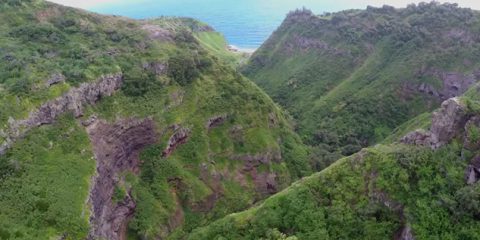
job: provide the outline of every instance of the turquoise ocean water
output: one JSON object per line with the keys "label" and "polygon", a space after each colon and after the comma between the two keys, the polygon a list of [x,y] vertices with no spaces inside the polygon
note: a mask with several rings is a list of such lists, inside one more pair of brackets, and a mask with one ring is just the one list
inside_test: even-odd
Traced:
{"label": "turquoise ocean water", "polygon": [[329,12],[352,8],[365,7],[347,3],[352,1],[345,1],[346,3],[342,4],[342,0],[334,1],[312,0],[138,0],[136,1],[127,0],[112,4],[107,4],[89,9],[100,13],[121,15],[139,19],[161,16],[183,16],[195,18],[207,23],[212,26],[218,31],[224,34],[230,44],[242,49],[253,49],[258,48],[281,23],[289,11],[298,8],[306,7],[318,14],[325,12]]}

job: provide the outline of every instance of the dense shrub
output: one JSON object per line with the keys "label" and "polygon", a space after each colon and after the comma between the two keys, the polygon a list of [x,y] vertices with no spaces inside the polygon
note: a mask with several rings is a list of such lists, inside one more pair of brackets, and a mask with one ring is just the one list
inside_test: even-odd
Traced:
{"label": "dense shrub", "polygon": [[188,54],[183,53],[175,56],[169,59],[168,64],[169,68],[168,69],[168,75],[173,79],[179,84],[183,86],[190,84],[195,78],[199,77],[200,73],[196,65],[194,58]]}
{"label": "dense shrub", "polygon": [[60,44],[65,40],[65,36],[57,29],[51,25],[47,24],[27,24],[15,28],[10,32],[10,36],[21,39],[22,41],[29,42],[38,42],[43,43]]}
{"label": "dense shrub", "polygon": [[190,31],[182,29],[183,30],[178,31],[175,36],[175,40],[177,44],[198,44],[198,42]]}
{"label": "dense shrub", "polygon": [[135,96],[135,97],[143,95],[154,88],[157,83],[156,79],[155,74],[150,71],[143,71],[139,69],[134,68],[124,73],[124,82],[122,86],[122,89],[125,94],[129,96]]}
{"label": "dense shrub", "polygon": [[24,78],[21,78],[13,80],[12,86],[11,84],[8,90],[15,94],[18,95],[25,95],[29,93],[30,92],[32,83],[28,80]]}
{"label": "dense shrub", "polygon": [[460,215],[474,216],[476,219],[480,220],[480,184],[476,184],[472,186],[467,186],[457,191],[455,195],[455,199],[457,203],[456,213]]}
{"label": "dense shrub", "polygon": [[349,156],[361,150],[362,148],[361,146],[352,144],[347,144],[349,145],[343,146],[341,152],[342,150],[342,155],[347,156]]}
{"label": "dense shrub", "polygon": [[315,171],[320,171],[324,169],[330,165],[334,162],[343,157],[344,156],[340,153],[336,151],[331,147],[327,145],[323,144],[314,147],[313,148],[310,154],[310,163],[314,170]]}

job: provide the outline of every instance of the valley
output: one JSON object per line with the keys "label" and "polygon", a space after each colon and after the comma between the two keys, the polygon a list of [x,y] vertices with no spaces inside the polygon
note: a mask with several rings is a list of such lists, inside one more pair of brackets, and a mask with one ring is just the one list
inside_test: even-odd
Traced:
{"label": "valley", "polygon": [[40,0],[9,0],[0,3],[0,183],[0,239],[85,239],[94,240],[173,239],[262,239],[267,240],[294,239],[477,239],[480,233],[480,12],[448,3],[420,3],[401,8],[386,6],[317,15],[306,8],[291,11],[280,26],[261,47],[251,54],[232,50],[222,35],[210,26],[191,18],[171,17],[137,20],[121,16],[103,15]]}

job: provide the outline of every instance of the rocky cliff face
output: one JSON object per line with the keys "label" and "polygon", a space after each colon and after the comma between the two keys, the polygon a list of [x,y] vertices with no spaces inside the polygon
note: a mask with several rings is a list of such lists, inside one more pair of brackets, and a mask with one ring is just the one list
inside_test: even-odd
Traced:
{"label": "rocky cliff face", "polygon": [[245,155],[233,156],[232,159],[243,162],[243,167],[239,174],[245,178],[251,178],[255,186],[256,192],[263,196],[267,196],[276,193],[278,190],[277,174],[274,172],[265,171],[263,172],[258,169],[261,166],[268,166],[274,163],[279,163],[283,160],[280,152],[272,151],[254,155]]}
{"label": "rocky cliff face", "polygon": [[400,232],[399,236],[396,237],[395,240],[415,240],[415,238],[412,232],[412,230],[410,226],[404,226]]}
{"label": "rocky cliff face", "polygon": [[473,73],[467,74],[459,72],[448,72],[437,69],[428,69],[426,70],[422,69],[417,72],[416,77],[421,78],[425,78],[432,77],[441,80],[442,85],[441,88],[437,88],[425,82],[420,84],[417,88],[419,92],[427,94],[435,97],[443,101],[451,98],[459,96],[466,92],[470,87],[480,79],[480,71],[478,70],[473,71]]}
{"label": "rocky cliff face", "polygon": [[480,156],[476,156],[471,162],[467,168],[465,175],[466,180],[468,185],[474,184],[480,180]]}
{"label": "rocky cliff face", "polygon": [[171,136],[165,149],[162,154],[163,157],[167,157],[170,156],[177,147],[187,142],[189,136],[191,132],[191,130],[187,128],[181,128],[178,126],[174,126],[175,133]]}
{"label": "rocky cliff face", "polygon": [[130,189],[125,189],[126,195],[121,199],[113,199],[115,188],[119,186],[123,181],[121,174],[125,172],[139,173],[139,153],[146,146],[157,142],[157,136],[154,123],[152,119],[146,119],[142,120],[134,119],[125,119],[114,124],[110,124],[102,120],[95,120],[87,124],[87,130],[89,134],[97,163],[96,175],[93,178],[93,185],[90,192],[89,201],[92,207],[92,213],[90,220],[92,228],[89,235],[89,239],[98,239],[121,240],[125,239],[126,227],[130,218],[133,216],[136,205],[130,193]]}
{"label": "rocky cliff face", "polygon": [[417,130],[408,134],[400,140],[403,143],[412,144],[430,147],[431,149],[436,149],[447,144],[457,135],[462,132],[466,124],[470,117],[467,113],[466,108],[460,101],[458,98],[451,98],[442,103],[441,108],[433,114],[431,127],[429,131]]}
{"label": "rocky cliff face", "polygon": [[[479,129],[480,123],[480,117],[477,115],[469,113],[466,106],[460,102],[459,98],[453,98],[444,102],[439,110],[433,114],[431,127],[429,131],[421,130],[417,130],[408,134],[400,140],[403,143],[429,147],[433,149],[437,149],[447,144],[453,139],[457,137],[463,141],[463,148],[473,151],[479,151],[479,137],[472,133],[471,129]],[[465,172],[465,177],[467,184],[474,184],[480,180],[480,156],[475,156],[470,162]]]}
{"label": "rocky cliff face", "polygon": [[5,142],[0,145],[0,154],[4,154],[5,151],[12,146],[15,141],[33,128],[46,124],[51,124],[61,115],[69,112],[73,113],[75,117],[81,117],[83,114],[83,109],[85,105],[94,104],[103,97],[110,96],[121,87],[122,81],[122,74],[113,74],[101,77],[97,82],[91,83],[83,83],[78,87],[72,89],[64,95],[53,100],[49,101],[30,113],[28,118],[21,120],[17,120],[10,118],[9,123],[9,127],[5,132]]}

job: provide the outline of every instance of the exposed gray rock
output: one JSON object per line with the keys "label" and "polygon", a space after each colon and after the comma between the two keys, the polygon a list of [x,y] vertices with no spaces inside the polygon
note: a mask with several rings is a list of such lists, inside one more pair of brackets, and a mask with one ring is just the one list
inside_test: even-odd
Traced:
{"label": "exposed gray rock", "polygon": [[90,126],[91,125],[96,122],[98,118],[97,117],[96,115],[93,115],[91,116],[87,119],[83,121],[82,120],[82,125],[86,127]]}
{"label": "exposed gray rock", "polygon": [[192,203],[188,203],[192,205],[192,210],[196,212],[202,212],[207,213],[213,209],[220,198],[221,199],[224,195],[225,188],[224,190],[222,183],[223,177],[219,172],[214,171],[210,171],[207,163],[202,163],[200,166],[200,179],[213,191],[206,198],[198,202]]}
{"label": "exposed gray rock", "polygon": [[371,192],[369,197],[372,201],[380,203],[386,207],[400,214],[401,215],[403,215],[403,205],[390,198],[386,192],[376,189]]}
{"label": "exposed gray rock", "polygon": [[46,85],[48,87],[52,86],[52,85],[65,82],[66,79],[64,75],[59,73],[54,73],[56,74],[52,74],[50,78],[47,80]]}
{"label": "exposed gray rock", "polygon": [[418,91],[422,93],[425,93],[432,96],[439,97],[440,97],[440,95],[437,90],[432,86],[429,84],[425,83],[421,83],[419,87],[418,86]]}
{"label": "exposed gray rock", "polygon": [[139,171],[139,153],[145,147],[158,141],[154,123],[152,119],[146,119],[142,120],[134,119],[125,119],[109,125],[106,121],[100,120],[95,121],[88,126],[87,129],[97,162],[96,173],[92,180],[92,185],[88,201],[92,208],[90,219],[91,229],[88,239],[98,239],[121,240],[126,239],[126,232],[128,222],[134,213],[136,205],[128,189],[125,197],[118,202],[113,202],[114,189],[119,183],[123,181],[121,174],[128,171],[137,174]]}
{"label": "exposed gray rock", "polygon": [[446,72],[442,70],[436,69],[422,69],[416,74],[418,78],[419,77],[432,77],[441,80],[442,86],[441,88],[437,88],[427,83],[421,83],[417,88],[419,92],[427,94],[438,98],[441,100],[447,100],[447,99],[459,96],[466,92],[471,86],[480,80],[480,78],[475,72],[468,74],[457,72]]}
{"label": "exposed gray rock", "polygon": [[17,139],[23,136],[27,132],[33,128],[46,124],[51,124],[61,115],[68,112],[73,113],[75,117],[82,117],[84,105],[89,104],[94,104],[103,97],[110,96],[121,87],[122,81],[122,74],[114,74],[101,77],[97,82],[91,83],[82,83],[78,88],[73,88],[64,95],[53,100],[49,101],[30,113],[28,118],[21,120],[8,119],[9,126],[7,130],[5,131],[8,136],[4,142],[0,146],[0,154],[3,154],[13,143]]}
{"label": "exposed gray rock", "polygon": [[430,131],[426,131],[422,129],[419,129],[409,133],[401,139],[402,144],[403,143],[410,144],[422,146],[430,146],[432,143],[432,135]]}
{"label": "exposed gray rock", "polygon": [[401,230],[400,235],[396,238],[394,239],[399,240],[415,240],[415,238],[413,234],[412,230],[410,226],[406,225]]}
{"label": "exposed gray rock", "polygon": [[479,181],[480,179],[480,156],[478,156],[474,158],[467,168],[465,173],[466,183],[470,185],[475,183]]}
{"label": "exposed gray rock", "polygon": [[251,172],[252,179],[255,185],[256,191],[258,193],[262,196],[266,196],[274,194],[278,192],[277,174],[273,172],[258,172],[255,168],[255,170]]}
{"label": "exposed gray rock", "polygon": [[460,101],[458,98],[451,98],[442,103],[440,110],[433,113],[432,120],[432,124],[430,130],[433,136],[436,136],[439,144],[442,145],[446,144],[457,134],[462,130],[468,119],[466,108]]}
{"label": "exposed gray rock", "polygon": [[266,152],[253,155],[249,155],[249,154],[233,156],[232,159],[243,162],[243,169],[241,169],[241,175],[249,175],[253,181],[257,193],[258,193],[262,196],[267,196],[276,193],[278,190],[278,183],[277,174],[274,172],[265,171],[267,172],[259,172],[258,169],[262,164],[267,166],[273,163],[279,163],[283,160],[280,151],[268,151]]}
{"label": "exposed gray rock", "polygon": [[417,130],[408,134],[400,140],[403,143],[431,147],[432,149],[436,149],[446,144],[462,131],[463,128],[468,120],[469,116],[467,114],[465,107],[458,98],[452,98],[443,102],[440,109],[433,113],[431,126],[429,131]]}
{"label": "exposed gray rock", "polygon": [[[466,110],[466,106],[463,105],[458,98],[453,98],[444,102],[439,110],[433,113],[431,127],[429,131],[419,130],[410,133],[401,139],[402,143],[418,145],[419,146],[425,146],[436,149],[449,143],[453,138],[461,136],[463,140],[464,147],[473,151],[477,151],[480,147],[478,144],[478,139],[473,139],[468,130],[471,127],[480,127],[480,116],[471,116]],[[467,184],[474,184],[480,180],[480,156],[476,156],[472,161],[465,171],[465,177]]]}
{"label": "exposed gray rock", "polygon": [[224,123],[227,118],[227,114],[223,114],[221,115],[215,116],[208,119],[206,124],[206,128],[209,129],[216,127]]}
{"label": "exposed gray rock", "polygon": [[156,76],[161,76],[167,74],[167,72],[168,68],[166,63],[158,62],[152,62],[150,63],[144,63],[143,66],[144,69],[147,70],[154,72]]}
{"label": "exposed gray rock", "polygon": [[191,132],[191,130],[187,128],[180,128],[171,136],[165,149],[162,154],[162,157],[166,157],[170,156],[177,147],[187,142],[189,136]]}
{"label": "exposed gray rock", "polygon": [[161,27],[157,25],[150,24],[146,24],[142,26],[142,29],[146,31],[151,39],[153,40],[168,41],[173,41],[174,37],[173,33],[167,29]]}
{"label": "exposed gray rock", "polygon": [[278,163],[280,163],[282,159],[281,153],[277,151],[267,151],[269,152],[253,155],[249,155],[249,154],[233,156],[232,159],[234,160],[238,160],[244,162],[244,166],[243,171],[247,172],[261,165],[269,164],[273,162]]}

